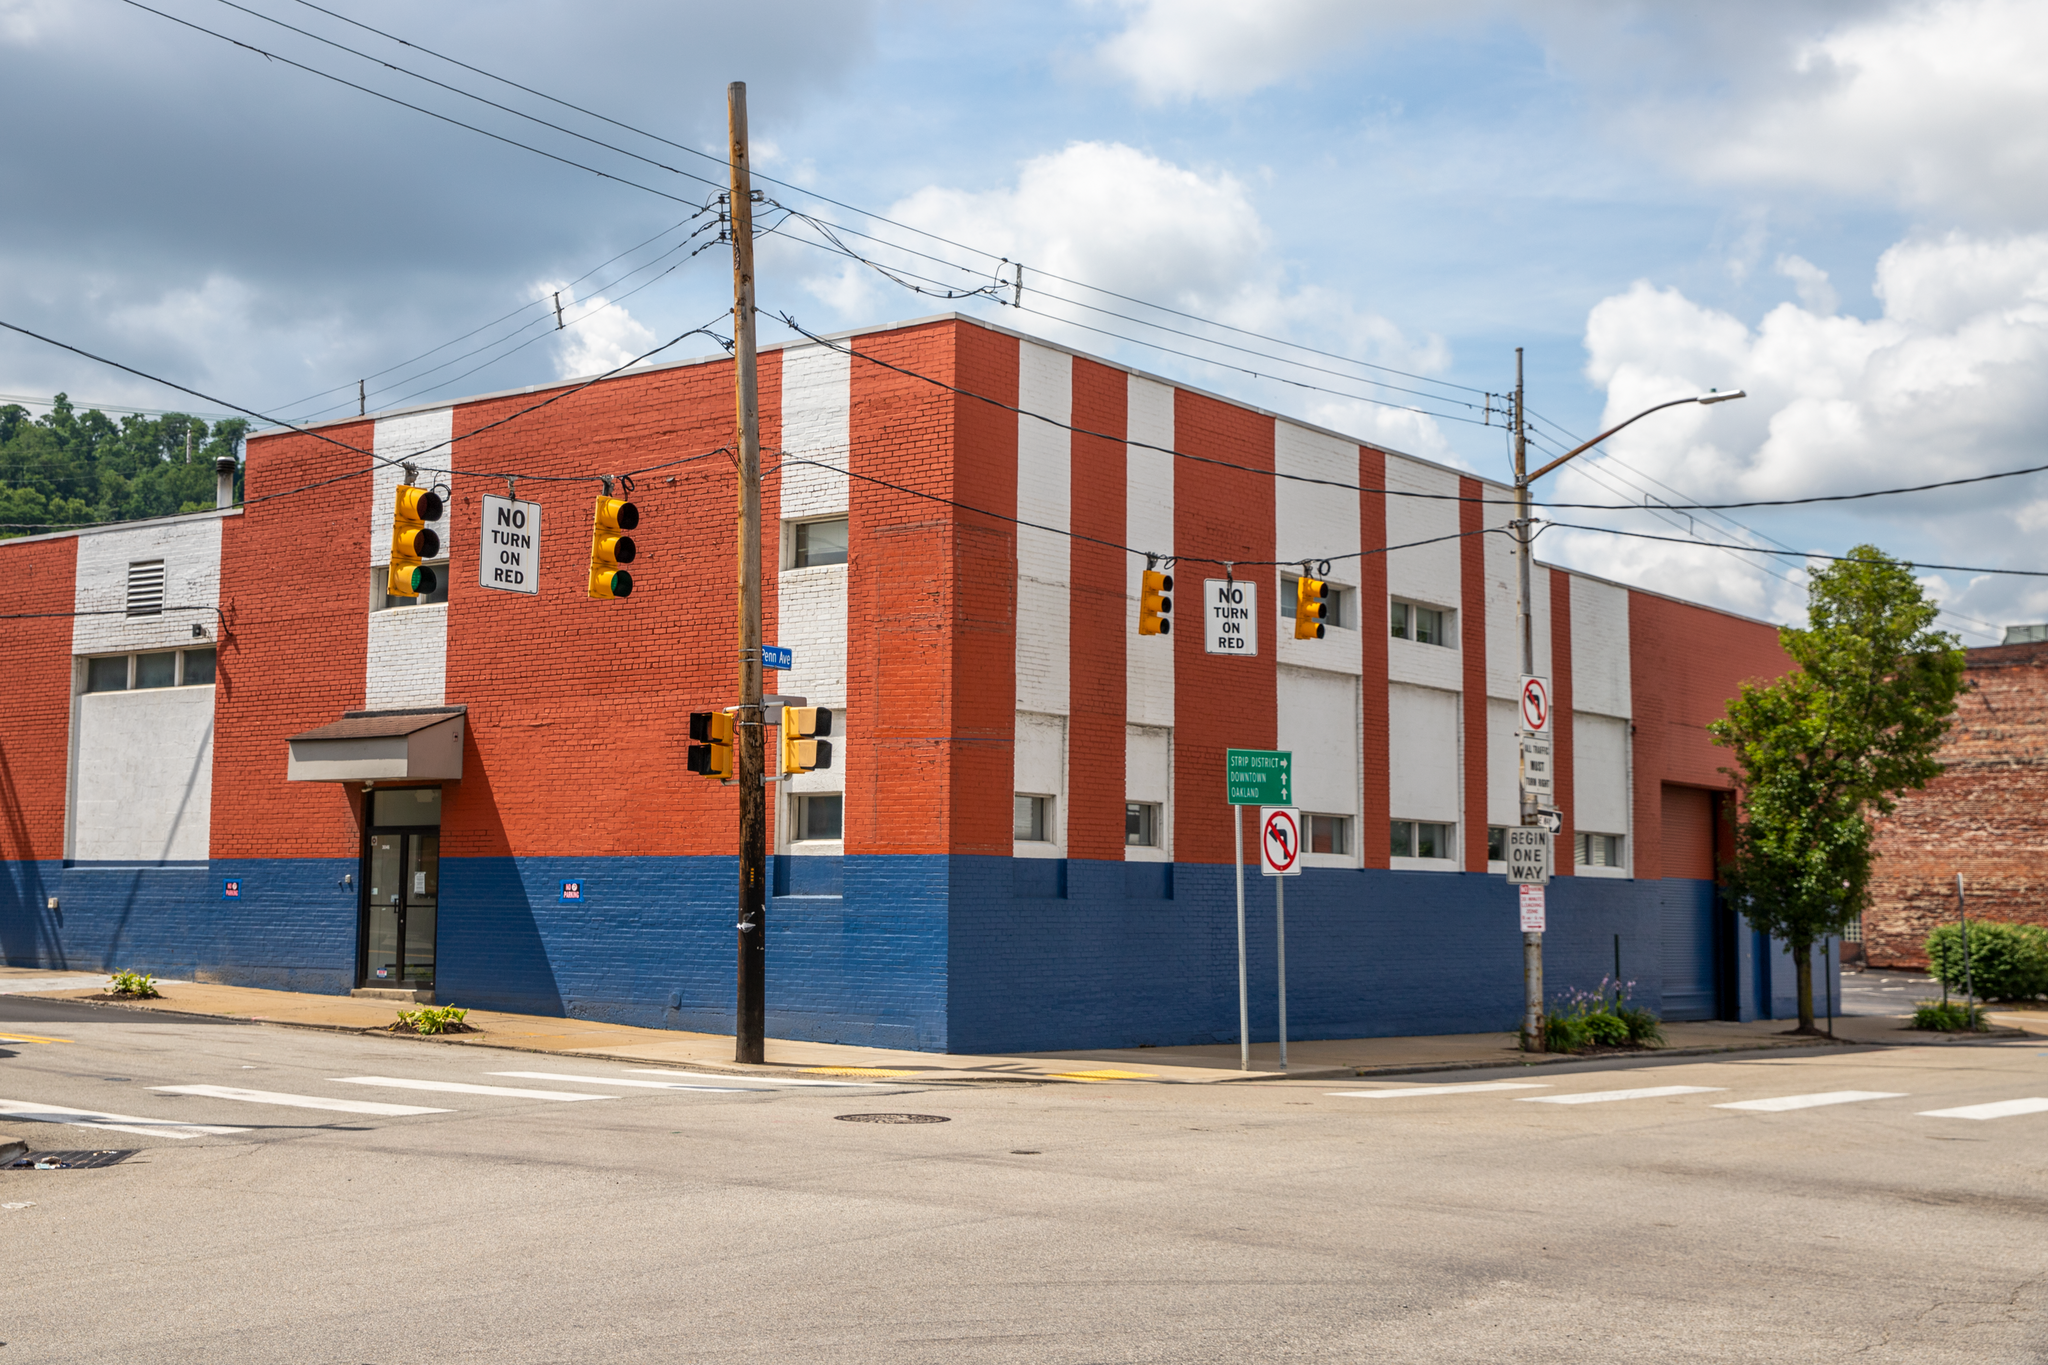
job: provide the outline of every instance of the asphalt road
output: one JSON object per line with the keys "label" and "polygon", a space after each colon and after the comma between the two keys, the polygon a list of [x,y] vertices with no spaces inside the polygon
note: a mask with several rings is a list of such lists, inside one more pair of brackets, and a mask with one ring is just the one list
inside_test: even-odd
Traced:
{"label": "asphalt road", "polygon": [[[799,1086],[655,1075],[624,1065],[257,1026],[167,1020],[17,998],[0,1000],[0,1032],[69,1041],[0,1043],[0,1131],[48,1148],[134,1148],[138,1155],[105,1169],[0,1170],[0,1361],[417,1362],[1799,1361],[2026,1362],[2048,1361],[2048,1050],[2039,1041],[1452,1074],[1370,1084]],[[1845,1092],[1884,1095],[1780,1110],[1718,1107]],[[946,1123],[874,1124],[837,1117],[882,1111],[944,1116]],[[46,1122],[65,1108],[142,1133]],[[1684,1092],[1568,1104],[1577,1095],[1673,1087]],[[2031,1111],[1977,1118],[1927,1114],[1990,1104]]]}

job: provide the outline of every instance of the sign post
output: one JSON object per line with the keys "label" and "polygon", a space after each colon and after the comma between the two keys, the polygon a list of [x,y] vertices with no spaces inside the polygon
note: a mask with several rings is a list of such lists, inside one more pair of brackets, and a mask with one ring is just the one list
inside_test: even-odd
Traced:
{"label": "sign post", "polygon": [[537,596],[539,583],[541,506],[537,503],[487,495],[482,498],[479,563],[480,587]]}
{"label": "sign post", "polygon": [[1285,878],[1300,875],[1302,844],[1300,811],[1290,806],[1260,808],[1260,853],[1263,875],[1275,878],[1277,971],[1278,975],[1278,1034],[1279,1062],[1283,1075],[1287,1066],[1287,1029],[1284,899]]}
{"label": "sign post", "polygon": [[[1525,985],[1523,1049],[1540,1050],[1544,1026],[1542,945],[1545,885],[1549,879],[1551,830],[1544,813],[1555,801],[1552,743],[1552,699],[1548,677],[1534,675],[1528,573],[1527,522],[1522,522],[1520,626],[1523,670],[1518,691],[1520,768],[1519,825],[1509,829],[1510,882],[1519,885]],[[1527,838],[1540,837],[1541,875],[1516,874],[1517,836],[1521,836],[1524,874],[1536,856]],[[1518,497],[1526,499],[1526,483],[1518,490]],[[1527,517],[1526,500],[1520,505],[1520,515]],[[1518,469],[1522,449],[1517,445]]]}
{"label": "sign post", "polygon": [[1235,857],[1241,1061],[1240,1070],[1250,1070],[1245,921],[1244,865],[1241,806],[1291,806],[1291,751],[1226,750],[1226,777],[1227,799],[1232,811]]}

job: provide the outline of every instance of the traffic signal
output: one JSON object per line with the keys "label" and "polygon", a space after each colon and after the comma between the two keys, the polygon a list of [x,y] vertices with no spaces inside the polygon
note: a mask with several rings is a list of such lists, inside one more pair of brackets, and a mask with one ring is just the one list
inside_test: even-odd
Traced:
{"label": "traffic signal", "polygon": [[782,708],[781,731],[781,770],[784,774],[807,772],[831,766],[831,742],[819,737],[831,734],[832,711],[826,707],[786,707]]}
{"label": "traffic signal", "polygon": [[694,712],[689,714],[689,737],[693,742],[687,750],[687,768],[690,772],[722,781],[733,776],[733,742],[736,707],[716,712]]}
{"label": "traffic signal", "polygon": [[437,576],[423,561],[436,558],[440,549],[438,533],[425,523],[439,521],[443,513],[443,500],[431,489],[402,484],[396,490],[387,590],[390,596],[417,597],[432,593],[438,585]]}
{"label": "traffic signal", "polygon": [[1142,573],[1139,619],[1139,632],[1141,636],[1166,635],[1171,633],[1171,619],[1173,579],[1169,574],[1148,568]]}
{"label": "traffic signal", "polygon": [[627,500],[601,495],[596,499],[587,595],[593,599],[629,597],[632,591],[632,575],[620,566],[633,562],[636,555],[635,543],[628,533],[637,528],[638,518],[636,505]]}
{"label": "traffic signal", "polygon": [[1328,594],[1327,583],[1304,575],[1296,580],[1296,605],[1294,621],[1294,637],[1298,639],[1322,639],[1325,633],[1323,621],[1327,614],[1326,602]]}

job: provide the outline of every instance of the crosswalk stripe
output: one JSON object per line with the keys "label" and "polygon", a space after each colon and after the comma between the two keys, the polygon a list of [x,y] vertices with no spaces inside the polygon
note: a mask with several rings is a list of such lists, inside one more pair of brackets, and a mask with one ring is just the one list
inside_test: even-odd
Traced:
{"label": "crosswalk stripe", "polygon": [[223,1135],[249,1132],[248,1128],[193,1124],[180,1121],[133,1116],[22,1101],[0,1099],[0,1116],[22,1120],[62,1124],[149,1135],[157,1135],[183,1140],[206,1135]]}
{"label": "crosswalk stripe", "polygon": [[500,1077],[602,1084],[629,1087],[714,1093],[749,1093],[746,1087],[699,1085],[585,1074],[526,1071],[505,1071],[486,1074]]}
{"label": "crosswalk stripe", "polygon": [[1421,1086],[1409,1088],[1342,1092],[1325,1092],[1331,1097],[1342,1097],[1374,1099],[1443,1096],[1549,1087],[1546,1083],[1485,1082],[1434,1086]]}
{"label": "crosswalk stripe", "polygon": [[1907,1097],[1901,1092],[1837,1091],[1721,1103],[1711,1106],[1716,1108],[1762,1112],[1781,1112],[1863,1101]]}
{"label": "crosswalk stripe", "polygon": [[329,1078],[335,1082],[439,1092],[558,1101],[578,1101],[611,1099],[615,1096],[548,1090],[527,1089],[463,1083],[420,1080],[405,1078],[362,1076],[363,1077]]}
{"label": "crosswalk stripe", "polygon": [[348,1100],[211,1085],[151,1086],[154,1091],[251,1103],[384,1116],[410,1116],[455,1112],[450,1110],[367,1101]]}
{"label": "crosswalk stripe", "polygon": [[1666,1086],[1658,1087],[1584,1092],[1542,1097],[1522,1097],[1515,1102],[1528,1102],[1562,1104],[1580,1104],[1630,1100],[1723,1091],[1726,1087]]}
{"label": "crosswalk stripe", "polygon": [[731,1075],[715,1073],[695,1073],[650,1069],[635,1069],[632,1074],[731,1082],[754,1082],[765,1085],[781,1086],[866,1088],[891,1083],[885,1082],[863,1082],[802,1079],[777,1075]]}
{"label": "crosswalk stripe", "polygon": [[1924,1111],[1917,1116],[1986,1120],[2037,1113],[2048,1112],[2048,1098],[2031,1097],[1932,1111]]}

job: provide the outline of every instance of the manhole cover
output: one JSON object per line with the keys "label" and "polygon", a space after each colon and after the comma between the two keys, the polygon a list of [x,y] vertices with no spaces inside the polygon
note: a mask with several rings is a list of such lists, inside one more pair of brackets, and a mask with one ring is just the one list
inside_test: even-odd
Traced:
{"label": "manhole cover", "polygon": [[64,1169],[105,1167],[117,1164],[136,1154],[140,1149],[121,1150],[59,1151],[38,1152],[10,1163],[6,1169],[24,1170],[31,1169]]}
{"label": "manhole cover", "polygon": [[949,1122],[949,1117],[925,1114],[901,1113],[858,1113],[836,1116],[839,1121],[890,1124],[928,1124]]}

